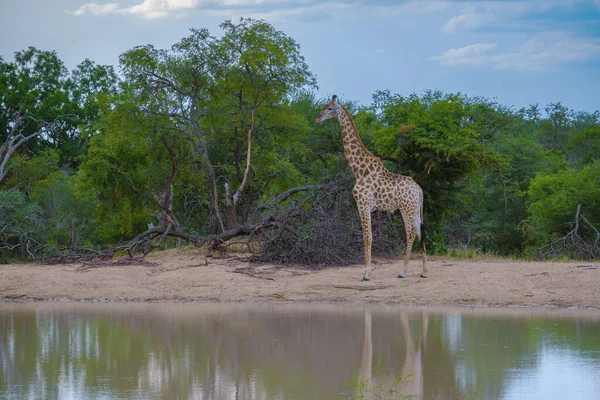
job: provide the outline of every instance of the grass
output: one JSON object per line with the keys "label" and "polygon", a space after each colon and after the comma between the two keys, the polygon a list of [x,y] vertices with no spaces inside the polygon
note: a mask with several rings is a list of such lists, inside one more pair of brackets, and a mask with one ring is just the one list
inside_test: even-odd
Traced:
{"label": "grass", "polygon": [[[357,375],[353,376],[351,380],[346,382],[346,385],[354,390],[357,394],[356,396],[343,398],[346,400],[373,399],[404,400],[414,399],[416,395],[406,395],[401,393],[398,389],[403,383],[412,378],[413,374],[410,374],[405,377],[399,376],[394,379],[393,382],[388,385],[380,384],[375,385],[372,379],[364,379]],[[375,378],[382,375],[383,363],[383,359],[379,358],[373,368],[373,378]]]}

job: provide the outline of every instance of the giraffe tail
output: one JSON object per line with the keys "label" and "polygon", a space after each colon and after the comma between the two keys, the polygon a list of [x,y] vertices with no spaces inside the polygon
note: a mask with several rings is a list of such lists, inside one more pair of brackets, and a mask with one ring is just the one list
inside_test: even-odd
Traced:
{"label": "giraffe tail", "polygon": [[421,222],[420,228],[421,232],[421,236],[420,245],[421,250],[425,252],[426,236],[425,225],[422,223]]}
{"label": "giraffe tail", "polygon": [[426,233],[424,221],[423,204],[423,197],[421,197],[420,202],[420,216],[419,220],[420,240],[420,247],[423,252],[425,252],[426,244]]}

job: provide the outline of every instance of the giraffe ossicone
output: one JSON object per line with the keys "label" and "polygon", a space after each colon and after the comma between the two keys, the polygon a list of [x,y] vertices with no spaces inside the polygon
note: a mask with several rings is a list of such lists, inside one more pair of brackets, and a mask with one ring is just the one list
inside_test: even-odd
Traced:
{"label": "giraffe ossicone", "polygon": [[372,269],[371,262],[372,231],[371,220],[372,211],[381,210],[393,213],[399,209],[404,222],[407,241],[404,259],[404,270],[398,274],[398,278],[403,278],[408,268],[412,246],[416,237],[421,241],[421,250],[423,265],[421,277],[427,277],[427,259],[425,245],[425,232],[423,224],[423,192],[420,186],[410,177],[393,173],[385,168],[380,158],[373,155],[363,144],[348,110],[339,103],[335,94],[329,103],[325,105],[315,121],[319,123],[331,118],[337,118],[341,128],[345,157],[356,178],[353,194],[360,214],[364,246],[365,270],[363,280],[369,280]]}

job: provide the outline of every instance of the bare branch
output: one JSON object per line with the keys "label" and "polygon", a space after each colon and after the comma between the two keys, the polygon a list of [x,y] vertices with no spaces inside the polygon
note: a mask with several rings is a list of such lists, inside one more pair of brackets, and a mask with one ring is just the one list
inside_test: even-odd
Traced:
{"label": "bare branch", "polygon": [[238,205],[243,191],[247,184],[248,176],[251,166],[251,158],[252,138],[252,134],[254,129],[255,123],[255,117],[254,108],[251,111],[251,125],[248,131],[247,139],[248,143],[247,148],[247,153],[246,168],[243,177],[243,179],[239,187],[233,197],[233,205],[236,206]]}
{"label": "bare branch", "polygon": [[[546,259],[561,255],[565,255],[578,258],[587,259],[596,259],[600,258],[600,248],[598,244],[600,240],[600,231],[587,220],[581,213],[581,205],[577,205],[575,220],[575,228],[562,237],[554,240],[538,249],[536,259]],[[592,243],[582,237],[579,233],[580,227],[579,220],[581,218],[597,234]]]}
{"label": "bare branch", "polygon": [[253,210],[252,214],[257,214],[262,211],[280,204],[295,194],[300,192],[312,190],[322,190],[331,187],[331,184],[316,184],[314,185],[310,185],[294,187],[287,190],[272,200],[268,202],[263,203],[258,206]]}

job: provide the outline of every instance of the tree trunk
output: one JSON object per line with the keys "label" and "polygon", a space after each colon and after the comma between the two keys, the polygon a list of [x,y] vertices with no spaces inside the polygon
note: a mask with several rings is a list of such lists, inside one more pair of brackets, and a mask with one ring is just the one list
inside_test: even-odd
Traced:
{"label": "tree trunk", "polygon": [[225,187],[227,204],[226,216],[227,228],[229,230],[234,228],[237,224],[237,208],[242,198],[243,191],[247,185],[248,177],[251,165],[252,136],[255,125],[254,109],[251,110],[251,124],[247,134],[247,150],[246,165],[241,184],[232,196],[228,183],[225,183]]}

